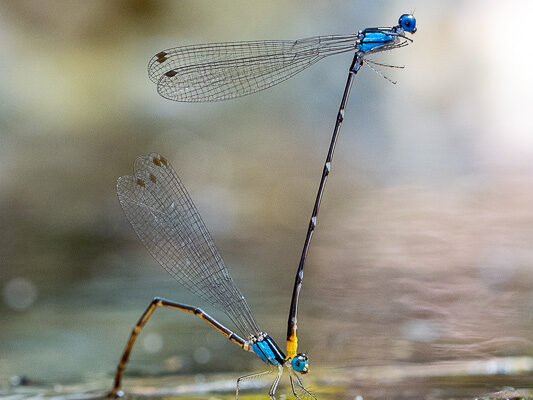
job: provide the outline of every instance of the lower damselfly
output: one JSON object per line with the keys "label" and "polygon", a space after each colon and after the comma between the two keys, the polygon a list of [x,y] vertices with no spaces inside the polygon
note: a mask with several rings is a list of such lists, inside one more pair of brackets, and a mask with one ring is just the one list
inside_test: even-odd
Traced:
{"label": "lower damselfly", "polygon": [[[308,357],[304,354],[297,354],[288,358],[273,339],[259,327],[244,297],[231,278],[210,234],[183,184],[168,160],[159,154],[153,153],[137,158],[134,164],[134,175],[119,177],[117,184],[118,199],[127,218],[141,241],[150,253],[173,278],[214,308],[225,313],[235,325],[238,333],[231,330],[199,308],[158,297],[153,299],[133,329],[116,370],[114,384],[109,396],[120,397],[124,394],[121,388],[123,373],[136,340],[149,318],[158,307],[166,307],[187,312],[200,318],[215,328],[231,342],[246,351],[253,352],[278,372],[268,394],[273,400],[284,369],[288,370],[293,394],[300,399],[310,399],[315,398],[304,386],[298,374],[304,374],[309,370]],[[244,380],[272,373],[268,371],[244,376],[237,380],[236,395],[238,399],[240,383]]]}

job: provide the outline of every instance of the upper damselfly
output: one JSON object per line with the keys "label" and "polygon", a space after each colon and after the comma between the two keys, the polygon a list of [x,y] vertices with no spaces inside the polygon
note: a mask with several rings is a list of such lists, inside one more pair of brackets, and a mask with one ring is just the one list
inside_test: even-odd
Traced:
{"label": "upper damselfly", "polygon": [[367,59],[369,55],[406,46],[412,40],[404,34],[416,32],[416,20],[413,15],[405,14],[399,18],[398,26],[390,27],[367,28],[355,34],[341,35],[318,36],[291,41],[287,40],[252,41],[207,44],[176,47],[159,52],[148,62],[148,77],[156,84],[159,94],[170,100],[185,102],[207,102],[225,100],[248,95],[273,86],[302,71],[327,56],[354,51],[355,61],[350,69],[359,69],[364,59],[370,64],[383,65]]}

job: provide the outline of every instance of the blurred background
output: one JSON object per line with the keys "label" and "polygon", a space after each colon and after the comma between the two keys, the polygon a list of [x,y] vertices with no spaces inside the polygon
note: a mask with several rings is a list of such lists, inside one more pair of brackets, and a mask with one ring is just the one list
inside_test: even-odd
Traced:
{"label": "blurred background", "polygon": [[[225,41],[298,38],[339,33],[353,33],[365,27],[395,25],[400,14],[413,11],[419,23],[412,46],[375,57],[378,61],[407,67],[383,72],[399,83],[394,86],[366,67],[356,77],[309,256],[300,303],[300,349],[310,354],[312,366],[333,367],[383,365],[532,354],[533,300],[533,138],[530,24],[532,1],[273,1],[34,1],[0,2],[0,315],[0,378],[3,384],[13,375],[25,375],[37,381],[76,382],[100,373],[110,379],[131,329],[154,295],[198,305],[224,322],[228,320],[175,283],[148,254],[125,219],[114,192],[117,177],[131,173],[136,156],[158,151],[172,162],[202,214],[236,282],[243,292],[261,325],[283,346],[293,281],[352,53],[326,58],[289,81],[247,98],[211,104],[182,104],[159,97],[146,72],[147,61],[160,50],[181,45]],[[239,350],[209,326],[187,314],[158,309],[139,339],[128,370],[129,374],[199,374],[260,369],[260,360]]]}

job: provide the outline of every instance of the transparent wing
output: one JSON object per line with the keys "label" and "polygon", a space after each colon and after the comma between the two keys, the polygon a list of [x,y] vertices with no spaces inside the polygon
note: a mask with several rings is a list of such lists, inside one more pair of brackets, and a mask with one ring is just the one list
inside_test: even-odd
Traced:
{"label": "transparent wing", "polygon": [[153,154],[138,157],[134,165],[134,175],[119,177],[117,184],[118,198],[126,216],[140,239],[152,255],[172,277],[217,309],[226,313],[244,335],[257,334],[260,330],[243,296],[232,280],[210,234],[184,186],[168,161],[159,154]]}
{"label": "transparent wing", "polygon": [[172,48],[159,53],[150,60],[148,67],[149,78],[157,85],[158,92],[164,97],[175,101],[192,102],[203,102],[224,100],[248,95],[275,85],[289,78],[323,58],[329,55],[350,51],[356,48],[357,35],[337,35],[335,36],[320,36],[292,41],[253,41],[197,45]]}

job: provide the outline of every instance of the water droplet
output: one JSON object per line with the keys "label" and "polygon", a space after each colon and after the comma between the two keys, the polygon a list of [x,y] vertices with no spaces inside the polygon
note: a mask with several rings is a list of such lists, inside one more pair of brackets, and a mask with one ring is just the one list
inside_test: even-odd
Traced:
{"label": "water droplet", "polygon": [[142,343],[144,348],[146,352],[151,353],[157,353],[162,349],[163,345],[163,341],[161,335],[160,335],[156,333],[147,333],[143,339]]}
{"label": "water droplet", "polygon": [[193,356],[194,360],[198,363],[201,364],[205,364],[209,362],[211,358],[211,354],[210,350],[205,347],[199,347],[194,351]]}
{"label": "water droplet", "polygon": [[4,301],[8,307],[17,310],[22,310],[28,308],[35,302],[37,295],[37,291],[35,285],[27,279],[23,278],[14,278],[8,282],[4,287],[3,292]]}
{"label": "water droplet", "polygon": [[417,342],[431,342],[435,340],[440,336],[439,329],[440,328],[438,322],[434,321],[426,320],[414,319],[406,322],[403,326],[403,335],[406,339]]}

